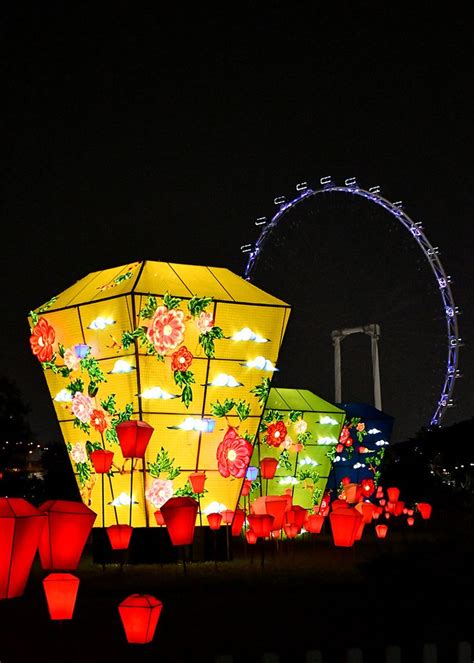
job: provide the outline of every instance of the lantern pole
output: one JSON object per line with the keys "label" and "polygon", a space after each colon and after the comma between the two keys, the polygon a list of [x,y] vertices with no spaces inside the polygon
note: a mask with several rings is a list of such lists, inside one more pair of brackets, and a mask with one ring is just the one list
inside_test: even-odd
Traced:
{"label": "lantern pole", "polygon": [[134,457],[132,457],[131,460],[131,470],[130,491],[130,495],[129,516],[129,525],[132,526],[132,516],[133,494],[133,481],[134,461]]}
{"label": "lantern pole", "polygon": [[102,509],[102,550],[103,554],[102,567],[103,571],[105,571],[105,548],[106,550],[105,542],[105,538],[106,534],[105,529],[105,509],[104,486],[104,474],[102,471],[101,476],[101,487]]}
{"label": "lantern pole", "polygon": [[198,500],[198,504],[199,516],[200,526],[202,529],[202,517],[201,506],[200,497],[200,493],[197,494]]}

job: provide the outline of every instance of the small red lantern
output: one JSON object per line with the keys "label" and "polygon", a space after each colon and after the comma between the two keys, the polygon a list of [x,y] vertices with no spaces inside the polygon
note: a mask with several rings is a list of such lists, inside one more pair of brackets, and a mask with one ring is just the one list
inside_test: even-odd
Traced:
{"label": "small red lantern", "polygon": [[247,543],[251,545],[252,545],[256,543],[258,538],[254,531],[252,529],[248,529],[245,534]]}
{"label": "small red lantern", "polygon": [[378,486],[376,492],[376,499],[380,499],[383,498],[384,495],[382,486]]}
{"label": "small red lantern", "polygon": [[132,594],[120,603],[118,608],[120,616],[124,629],[127,641],[132,644],[145,644],[152,641],[162,609],[162,602],[150,595],[144,594]]}
{"label": "small red lantern", "polygon": [[116,524],[110,526],[106,528],[107,533],[112,549],[117,550],[123,550],[128,548],[133,531],[133,527],[125,524]]}
{"label": "small red lantern", "polygon": [[278,465],[278,459],[271,457],[265,457],[260,461],[260,465],[261,477],[264,479],[273,479]]}
{"label": "small red lantern", "polygon": [[274,495],[261,498],[264,503],[266,513],[274,517],[274,521],[272,527],[274,531],[280,530],[283,526],[287,511],[287,507],[288,501],[286,496],[272,496]]}
{"label": "small red lantern", "polygon": [[367,524],[371,522],[373,517],[374,511],[376,507],[373,503],[364,501],[359,503],[354,507],[362,514],[364,523]]}
{"label": "small red lantern", "polygon": [[161,510],[171,541],[174,546],[191,544],[193,542],[197,511],[199,506],[197,501],[189,497],[183,496],[169,498],[162,506]]}
{"label": "small red lantern", "polygon": [[299,530],[303,527],[307,514],[306,509],[299,505],[293,505],[290,510],[286,514],[286,522],[294,523],[298,526]]}
{"label": "small red lantern", "polygon": [[385,538],[388,530],[388,526],[386,525],[380,524],[375,527],[376,533],[378,538]]}
{"label": "small red lantern", "polygon": [[264,538],[269,537],[272,529],[273,528],[274,518],[271,514],[250,514],[248,517],[250,527],[259,538],[261,537]]}
{"label": "small red lantern", "polygon": [[307,531],[314,534],[320,533],[325,519],[322,515],[313,513],[308,516],[305,522],[304,526]]}
{"label": "small red lantern", "polygon": [[395,487],[391,487],[387,488],[387,493],[389,501],[393,503],[397,502],[400,494],[400,492],[399,488]]}
{"label": "small red lantern", "polygon": [[245,517],[245,513],[241,508],[236,508],[232,525],[231,532],[232,536],[239,536],[241,532],[244,523]]}
{"label": "small red lantern", "polygon": [[409,516],[413,516],[414,514],[414,510],[412,509],[407,509],[407,515]]}
{"label": "small red lantern", "polygon": [[104,474],[110,471],[112,465],[114,454],[113,452],[108,450],[103,449],[99,449],[90,453],[90,459],[94,467],[95,472],[99,474]]}
{"label": "small red lantern", "polygon": [[299,526],[294,522],[292,523],[286,523],[283,527],[284,530],[286,535],[289,539],[295,539],[298,534],[300,530]]}
{"label": "small red lantern", "polygon": [[73,570],[77,568],[85,545],[97,515],[82,502],[62,500],[50,500],[39,506],[39,511],[47,515],[39,544],[39,552],[42,569],[55,570]]}
{"label": "small red lantern", "polygon": [[386,513],[385,511],[385,518],[388,520],[390,518],[391,514],[387,511]]}
{"label": "small red lantern", "polygon": [[360,484],[356,483],[350,483],[343,486],[343,491],[346,501],[350,504],[357,503],[362,493],[362,488]]}
{"label": "small red lantern", "polygon": [[381,514],[380,513],[377,509],[374,509],[372,517],[374,520],[378,520]]}
{"label": "small red lantern", "polygon": [[363,520],[362,515],[355,509],[340,510],[342,511],[331,512],[329,515],[333,540],[335,546],[348,547],[352,546],[360,525]]}
{"label": "small red lantern", "polygon": [[154,430],[154,428],[144,421],[130,420],[118,424],[115,429],[118,437],[122,453],[124,458],[144,458],[148,443]]}
{"label": "small red lantern", "polygon": [[211,530],[218,530],[220,527],[222,519],[222,517],[221,513],[217,512],[213,513],[207,514],[208,523]]}
{"label": "small red lantern", "polygon": [[35,555],[46,518],[39,510],[22,498],[12,498],[0,497],[0,599],[6,599],[21,596],[24,591]]}
{"label": "small red lantern", "polygon": [[159,509],[154,512],[154,515],[157,525],[160,526],[160,527],[165,525],[165,522],[163,516],[160,509]]}
{"label": "small red lantern", "polygon": [[234,515],[234,511],[229,509],[225,510],[224,509],[221,513],[224,524],[229,525],[232,523]]}
{"label": "small red lantern", "polygon": [[431,515],[432,508],[431,504],[427,503],[417,503],[417,508],[419,512],[420,512],[423,519],[429,519]]}
{"label": "small red lantern", "polygon": [[252,483],[251,481],[246,479],[243,483],[241,493],[242,496],[248,496],[250,492]]}
{"label": "small red lantern", "polygon": [[397,501],[394,506],[393,513],[396,516],[401,516],[404,511],[404,506],[405,502],[403,501]]}
{"label": "small red lantern", "polygon": [[78,590],[80,582],[79,578],[69,573],[51,573],[42,580],[48,606],[49,613],[52,620],[67,620],[72,619]]}
{"label": "small red lantern", "polygon": [[385,506],[386,505],[386,501],[385,499],[381,499],[380,498],[379,503],[381,506]]}
{"label": "small red lantern", "polygon": [[206,475],[205,472],[194,472],[189,475],[188,479],[191,485],[192,489],[195,494],[202,494],[204,491],[204,487],[206,479]]}
{"label": "small red lantern", "polygon": [[407,519],[407,523],[409,526],[413,526],[414,524],[414,518],[412,517],[408,517]]}

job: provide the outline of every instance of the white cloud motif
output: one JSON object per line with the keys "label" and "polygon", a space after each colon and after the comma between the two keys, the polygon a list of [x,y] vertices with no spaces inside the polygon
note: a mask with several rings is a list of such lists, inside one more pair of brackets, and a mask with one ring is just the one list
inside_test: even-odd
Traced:
{"label": "white cloud motif", "polygon": [[279,370],[274,365],[270,360],[262,356],[257,356],[255,359],[247,361],[244,365],[250,368],[256,368],[260,370],[271,371],[271,372]]}
{"label": "white cloud motif", "polygon": [[269,341],[269,339],[267,339],[254,332],[248,327],[245,327],[232,335],[231,340],[238,341],[252,341],[258,343],[265,343]]}
{"label": "white cloud motif", "polygon": [[309,465],[313,467],[319,466],[319,463],[308,456],[307,456],[303,459],[301,459],[298,461],[299,465]]}
{"label": "white cloud motif", "polygon": [[54,399],[57,402],[68,402],[72,401],[72,393],[68,390],[64,388],[57,393]]}
{"label": "white cloud motif", "polygon": [[99,316],[93,320],[90,324],[88,328],[94,330],[102,330],[111,325],[115,324],[116,321],[109,317],[105,317]]}
{"label": "white cloud motif", "polygon": [[206,515],[213,513],[219,513],[223,511],[227,510],[227,508],[225,504],[217,502],[218,501],[213,501],[201,512]]}
{"label": "white cloud motif", "polygon": [[169,426],[168,428],[180,429],[187,431],[192,431],[213,432],[215,425],[215,421],[209,418],[199,419],[191,417],[187,417],[182,423],[177,426]]}
{"label": "white cloud motif", "polygon": [[321,417],[320,418],[320,424],[326,424],[335,425],[339,423],[334,419],[329,416],[323,416]]}
{"label": "white cloud motif", "polygon": [[109,505],[116,506],[130,506],[130,504],[138,504],[138,502],[134,500],[134,498],[131,499],[128,493],[124,492],[121,492],[113,501],[109,503]]}
{"label": "white cloud motif", "polygon": [[140,396],[140,397],[148,399],[160,399],[165,400],[177,398],[177,395],[171,394],[160,388],[161,387],[155,386],[157,387],[152,387],[145,390]]}
{"label": "white cloud motif", "polygon": [[295,485],[299,483],[298,479],[297,479],[294,477],[288,476],[290,477],[285,477],[279,480],[279,484],[282,485]]}
{"label": "white cloud motif", "polygon": [[130,365],[129,362],[125,361],[125,360],[120,359],[115,362],[114,366],[110,372],[109,370],[109,373],[114,374],[120,374],[129,373],[135,369],[135,367]]}
{"label": "white cloud motif", "polygon": [[337,444],[338,442],[337,438],[331,437],[318,437],[317,442],[318,444],[323,445]]}
{"label": "white cloud motif", "polygon": [[244,386],[239,382],[232,376],[224,373],[220,373],[211,381],[213,382],[207,383],[211,386],[226,387],[235,387]]}
{"label": "white cloud motif", "polygon": [[367,431],[367,433],[373,435],[371,434],[376,434],[382,432],[376,428],[373,428]]}

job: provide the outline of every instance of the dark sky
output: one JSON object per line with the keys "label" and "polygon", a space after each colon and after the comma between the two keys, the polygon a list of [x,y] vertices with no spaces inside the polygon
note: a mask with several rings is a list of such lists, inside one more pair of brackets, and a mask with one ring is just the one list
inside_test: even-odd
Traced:
{"label": "dark sky", "polygon": [[[363,186],[381,185],[388,200],[403,200],[408,214],[423,225],[430,242],[440,247],[443,265],[453,278],[453,296],[461,309],[460,332],[467,345],[460,351],[462,373],[446,424],[474,415],[472,282],[474,277],[471,223],[473,203],[472,159],[473,45],[470,26],[461,13],[437,11],[431,3],[418,3],[416,10],[363,2],[351,8],[311,3],[222,5],[217,12],[201,5],[173,10],[118,2],[106,9],[94,3],[51,3],[31,7],[10,5],[1,9],[2,74],[2,315],[1,372],[16,380],[32,409],[32,423],[39,437],[60,436],[39,365],[29,352],[26,313],[91,271],[144,259],[225,266],[242,275],[246,263],[238,247],[256,238],[255,218],[275,213],[274,196],[293,197],[298,181],[316,185],[321,176],[331,175],[337,183],[354,175]],[[299,230],[286,238],[288,251],[265,255],[274,270],[278,293],[295,306],[281,371],[276,378],[279,385],[312,388],[325,398],[333,399],[331,328],[375,322],[381,323],[382,392],[389,412],[396,417],[399,437],[410,435],[427,422],[441,388],[446,344],[440,301],[420,251],[394,224],[363,205],[331,200],[293,220]],[[368,351],[359,337],[344,356],[343,400],[369,400]],[[303,348],[298,330],[310,330],[305,352],[291,368],[292,345]],[[307,240],[304,219],[321,229]],[[269,266],[254,279],[272,277]],[[313,261],[310,245],[322,252]]]}

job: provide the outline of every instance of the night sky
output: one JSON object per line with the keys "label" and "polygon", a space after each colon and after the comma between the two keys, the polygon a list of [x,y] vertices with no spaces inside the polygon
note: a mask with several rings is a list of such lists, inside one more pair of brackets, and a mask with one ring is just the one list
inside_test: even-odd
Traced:
{"label": "night sky", "polygon": [[[456,403],[444,419],[445,425],[474,416],[472,283],[474,278],[471,223],[473,205],[472,150],[472,27],[459,12],[438,13],[431,3],[420,3],[415,11],[362,2],[351,8],[304,3],[259,7],[249,4],[222,5],[217,13],[202,5],[192,9],[145,9],[133,3],[116,3],[107,10],[92,3],[49,3],[31,7],[10,5],[1,9],[2,74],[2,331],[0,349],[1,373],[15,379],[31,409],[31,423],[39,438],[60,438],[40,365],[29,351],[27,313],[90,272],[143,259],[221,266],[243,275],[246,259],[239,246],[257,239],[256,218],[275,214],[275,196],[295,197],[295,184],[305,181],[314,186],[327,174],[338,184],[353,176],[366,188],[379,184],[388,200],[403,200],[406,212],[422,225],[452,280],[453,295],[460,310],[461,372],[454,395]],[[294,306],[274,384],[311,389],[328,400],[334,399],[331,329],[376,322],[382,326],[380,348],[383,408],[396,418],[396,440],[409,436],[428,423],[442,387],[446,354],[445,324],[437,287],[419,247],[393,219],[365,203],[332,197],[301,209],[274,238],[255,273],[254,282]],[[343,400],[372,402],[368,338],[356,337],[343,343]]]}

